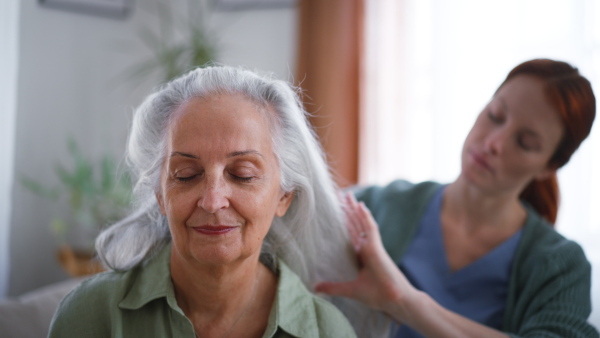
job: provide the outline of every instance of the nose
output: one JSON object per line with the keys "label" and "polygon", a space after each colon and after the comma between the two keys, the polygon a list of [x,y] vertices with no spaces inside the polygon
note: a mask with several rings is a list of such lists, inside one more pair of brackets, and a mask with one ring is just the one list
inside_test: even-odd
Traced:
{"label": "nose", "polygon": [[203,209],[209,213],[215,213],[219,210],[229,208],[229,199],[227,193],[227,188],[222,179],[212,176],[214,177],[207,177],[205,184],[201,188],[202,190],[201,195],[198,201],[198,207]]}
{"label": "nose", "polygon": [[485,139],[484,146],[485,151],[491,154],[496,155],[500,154],[503,152],[506,142],[508,138],[508,133],[503,129],[499,129],[492,131],[487,135]]}

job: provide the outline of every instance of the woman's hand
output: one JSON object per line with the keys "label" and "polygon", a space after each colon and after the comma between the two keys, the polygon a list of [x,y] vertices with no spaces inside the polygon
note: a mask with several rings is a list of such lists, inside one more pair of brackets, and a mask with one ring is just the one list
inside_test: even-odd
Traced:
{"label": "woman's hand", "polygon": [[411,301],[416,299],[420,292],[411,285],[384,249],[376,222],[370,212],[362,202],[358,203],[351,193],[345,193],[341,198],[346,216],[347,227],[360,264],[359,272],[357,278],[353,281],[338,283],[322,282],[315,287],[316,291],[336,296],[352,298],[362,302],[373,308],[383,311],[391,315],[397,320],[404,321],[404,314],[408,314]]}
{"label": "woman's hand", "polygon": [[362,202],[358,203],[350,192],[341,197],[346,215],[348,230],[360,264],[358,276],[354,281],[338,283],[322,282],[315,287],[315,291],[337,296],[348,297],[362,302],[373,308],[384,311],[396,321],[411,327],[426,337],[508,337],[503,333],[487,327],[446,309],[439,304],[425,293],[413,287],[389,256],[383,246],[377,225],[370,212]]}

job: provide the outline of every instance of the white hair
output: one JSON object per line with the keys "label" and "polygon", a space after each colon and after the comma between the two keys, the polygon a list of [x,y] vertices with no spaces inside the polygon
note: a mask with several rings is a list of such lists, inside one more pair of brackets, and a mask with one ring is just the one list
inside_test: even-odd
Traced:
{"label": "white hair", "polygon": [[[148,260],[171,240],[167,218],[160,212],[155,194],[160,188],[161,166],[166,155],[166,138],[168,125],[174,112],[187,100],[194,97],[206,97],[217,94],[234,94],[243,95],[266,111],[272,124],[272,143],[281,173],[281,190],[295,194],[290,206],[283,217],[275,217],[262,246],[261,262],[274,270],[276,259],[282,259],[300,278],[310,290],[315,283],[322,281],[347,281],[356,277],[357,266],[344,224],[343,214],[336,193],[336,187],[332,179],[322,150],[308,122],[298,94],[288,83],[239,68],[220,66],[195,69],[165,85],[148,97],[135,112],[127,149],[127,160],[134,178],[134,210],[130,215],[102,232],[96,240],[96,250],[103,263],[113,270],[128,270]],[[387,330],[388,323],[380,313],[371,310],[357,302],[339,298],[329,298],[332,302],[342,310],[354,326],[360,336],[377,336]]]}

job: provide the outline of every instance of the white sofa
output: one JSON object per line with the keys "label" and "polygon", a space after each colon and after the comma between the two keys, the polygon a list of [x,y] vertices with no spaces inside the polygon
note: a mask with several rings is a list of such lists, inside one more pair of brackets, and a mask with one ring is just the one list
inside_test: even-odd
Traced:
{"label": "white sofa", "polygon": [[32,291],[18,297],[0,300],[0,336],[3,338],[40,338],[47,337],[50,323],[56,309],[62,298],[81,282],[84,278],[70,279],[43,287]]}

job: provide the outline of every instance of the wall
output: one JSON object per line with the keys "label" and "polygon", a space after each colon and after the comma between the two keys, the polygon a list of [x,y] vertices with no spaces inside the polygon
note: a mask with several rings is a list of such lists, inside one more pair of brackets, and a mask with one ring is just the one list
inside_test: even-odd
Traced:
{"label": "wall", "polygon": [[214,12],[212,25],[217,31],[217,42],[220,52],[219,60],[225,64],[245,66],[250,69],[272,72],[279,78],[289,80],[293,79],[295,68],[297,33],[297,21],[295,8],[282,9],[234,11],[226,12]]}
{"label": "wall", "polygon": [[[108,152],[116,156],[122,156],[132,110],[152,87],[152,80],[135,87],[131,81],[124,81],[123,72],[136,62],[149,57],[149,51],[140,43],[138,33],[142,25],[149,25],[157,20],[147,12],[136,8],[128,19],[121,20],[39,7],[38,1],[22,1],[20,11],[20,39],[14,168],[15,178],[25,175],[51,185],[58,185],[53,166],[59,161],[69,163],[65,137],[71,135],[92,159]],[[274,72],[279,77],[288,78],[294,64],[296,25],[294,8],[215,12],[210,18],[219,44],[219,61],[228,64],[240,65]],[[12,194],[12,214],[9,232],[9,249],[10,267],[8,296],[13,296],[53,282],[67,278],[55,259],[56,242],[47,225],[52,218],[66,213],[66,207],[43,199],[23,189],[17,181]]]}
{"label": "wall", "polygon": [[11,195],[13,184],[14,137],[17,75],[18,57],[18,11],[19,7],[18,0],[8,0],[0,2],[0,50],[4,51],[0,55],[0,93],[0,134],[0,157],[2,165],[0,167],[0,295],[5,294],[8,288],[8,279],[3,277],[8,275],[9,270],[8,247],[8,237],[12,202]]}

